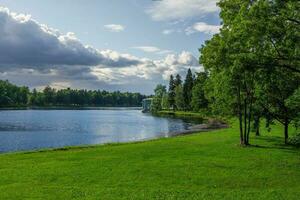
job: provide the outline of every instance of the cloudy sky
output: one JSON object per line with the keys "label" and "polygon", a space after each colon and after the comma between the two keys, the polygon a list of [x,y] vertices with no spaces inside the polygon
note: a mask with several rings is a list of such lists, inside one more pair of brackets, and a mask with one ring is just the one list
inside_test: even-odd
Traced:
{"label": "cloudy sky", "polygon": [[150,94],[157,83],[166,84],[170,74],[179,73],[183,76],[189,67],[196,71],[202,71],[198,63],[198,48],[215,33],[219,31],[220,25],[219,10],[216,4],[217,0],[88,0],[0,0],[0,79],[7,80],[19,85],[26,85],[32,88],[42,88],[48,85],[58,88],[64,88],[68,87],[77,88],[134,91]]}

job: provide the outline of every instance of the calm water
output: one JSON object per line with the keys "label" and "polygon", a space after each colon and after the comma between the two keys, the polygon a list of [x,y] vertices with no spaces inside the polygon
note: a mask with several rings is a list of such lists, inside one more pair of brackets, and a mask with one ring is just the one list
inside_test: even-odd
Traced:
{"label": "calm water", "polygon": [[167,137],[178,131],[186,130],[191,124],[178,119],[164,118],[155,117],[148,114],[144,114],[139,110],[20,110],[18,111],[0,111],[0,152],[5,152],[59,147],[76,145],[99,144],[114,142],[123,142],[136,141],[160,137]]}

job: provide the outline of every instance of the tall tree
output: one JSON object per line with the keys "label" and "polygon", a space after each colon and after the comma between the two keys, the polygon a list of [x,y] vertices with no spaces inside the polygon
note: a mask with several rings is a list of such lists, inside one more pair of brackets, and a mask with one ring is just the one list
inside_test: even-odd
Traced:
{"label": "tall tree", "polygon": [[169,86],[168,95],[168,99],[169,107],[172,107],[170,108],[175,109],[175,86],[176,88],[174,79],[173,75],[170,75]]}
{"label": "tall tree", "polygon": [[204,88],[208,77],[206,72],[200,72],[199,74],[198,72],[192,91],[192,95],[191,106],[193,110],[193,111],[197,112],[202,110],[207,109],[208,105],[208,101],[206,97],[205,96],[205,92]]}
{"label": "tall tree", "polygon": [[183,110],[185,107],[185,103],[183,93],[183,88],[181,84],[177,86],[176,85],[175,92],[175,99],[176,109],[179,110]]}
{"label": "tall tree", "polygon": [[[234,98],[229,102],[233,111],[239,118],[241,144],[249,144],[249,140],[250,124],[254,117],[254,113],[253,109],[261,102],[266,103],[267,99],[272,100],[266,105],[270,105],[265,110],[276,110],[277,113],[286,113],[286,106],[279,106],[279,103],[270,103],[277,101],[278,97],[274,99],[275,90],[272,89],[274,84],[280,86],[276,89],[284,93],[281,81],[288,83],[294,79],[295,73],[299,72],[299,54],[300,50],[299,39],[299,2],[290,0],[286,1],[282,1],[276,0],[272,1],[262,0],[251,1],[237,0],[221,0],[219,4],[221,11],[220,15],[223,23],[223,27],[219,34],[214,35],[212,39],[201,49],[201,61],[210,74],[213,80],[217,81],[216,77],[221,78],[221,73],[226,79],[222,78],[229,87],[228,93],[234,94]],[[277,77],[272,84],[265,81],[269,77]],[[265,95],[257,95],[257,89],[264,91]],[[291,88],[284,98],[287,98],[295,88]],[[216,99],[224,97],[221,93],[216,93]],[[282,117],[286,119],[294,117],[283,114]],[[289,120],[283,120],[287,126]],[[296,89],[298,83],[294,83]],[[258,100],[264,96],[264,100]],[[283,98],[281,102],[285,102]]]}
{"label": "tall tree", "polygon": [[193,75],[190,68],[189,67],[183,86],[183,93],[185,105],[185,110],[190,110],[191,106],[190,104],[191,104],[192,95],[193,83],[194,82]]}
{"label": "tall tree", "polygon": [[181,76],[178,74],[177,73],[174,83],[175,87],[176,87],[182,84]]}

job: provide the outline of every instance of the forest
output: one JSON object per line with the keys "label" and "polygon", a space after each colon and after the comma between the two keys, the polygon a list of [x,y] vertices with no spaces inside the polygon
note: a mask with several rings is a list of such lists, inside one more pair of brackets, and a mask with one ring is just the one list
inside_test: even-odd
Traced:
{"label": "forest", "polygon": [[38,106],[42,107],[47,106],[105,106],[124,106],[131,107],[140,106],[142,101],[146,96],[139,93],[120,92],[118,91],[114,92],[110,92],[103,90],[83,90],[71,89],[69,88],[65,89],[57,90],[48,86],[41,91],[34,89],[31,92],[28,87],[23,86],[19,87],[7,81],[0,80],[0,107],[15,107]]}
{"label": "forest", "polygon": [[299,127],[300,111],[300,9],[299,1],[258,1],[222,0],[217,4],[221,9],[220,16],[222,20],[222,27],[219,33],[215,35],[199,49],[200,53],[199,60],[204,69],[203,72],[193,74],[189,68],[185,80],[182,81],[180,75],[170,76],[169,87],[160,84],[156,87],[152,107],[152,112],[158,112],[162,110],[177,110],[201,112],[208,116],[212,116],[230,118],[234,117],[238,118],[240,144],[246,146],[250,144],[250,133],[255,132],[257,136],[263,120],[268,128],[270,124],[277,123],[282,124],[285,143],[293,143],[296,139],[300,144],[300,135],[289,139],[289,126]]}

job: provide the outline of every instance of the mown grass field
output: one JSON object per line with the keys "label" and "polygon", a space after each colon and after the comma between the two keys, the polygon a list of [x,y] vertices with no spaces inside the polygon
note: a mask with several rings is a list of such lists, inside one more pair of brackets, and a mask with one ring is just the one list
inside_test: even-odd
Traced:
{"label": "mown grass field", "polygon": [[263,136],[251,138],[252,147],[243,148],[238,145],[238,137],[237,128],[234,124],[232,128],[222,130],[138,143],[107,145],[103,146],[70,148],[38,152],[4,154],[0,155],[0,199],[65,199],[211,199],[293,199],[298,200],[300,196],[300,150],[282,145],[283,140],[281,136],[282,128],[277,125],[270,134],[263,130]]}

